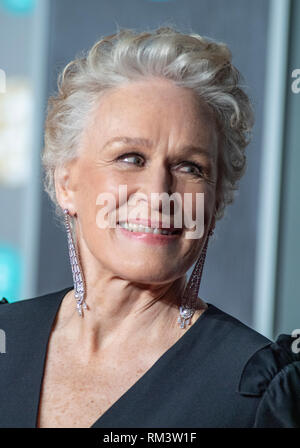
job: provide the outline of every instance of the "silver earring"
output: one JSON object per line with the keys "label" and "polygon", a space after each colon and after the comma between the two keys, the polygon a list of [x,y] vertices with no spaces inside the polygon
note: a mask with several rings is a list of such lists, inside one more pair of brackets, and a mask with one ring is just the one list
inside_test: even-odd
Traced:
{"label": "silver earring", "polygon": [[83,275],[78,256],[76,252],[74,241],[72,235],[68,209],[64,209],[64,213],[65,225],[67,233],[68,244],[69,250],[69,254],[72,272],[75,293],[75,297],[77,304],[77,310],[80,316],[83,316],[82,308],[87,309],[87,305],[85,302],[85,289],[83,279]]}
{"label": "silver earring", "polygon": [[210,230],[200,256],[197,261],[189,280],[185,288],[181,302],[179,310],[178,324],[179,322],[180,327],[184,329],[186,325],[189,325],[197,307],[198,297],[198,293],[200,285],[204,263],[205,261],[207,249],[209,238],[213,233],[213,229]]}

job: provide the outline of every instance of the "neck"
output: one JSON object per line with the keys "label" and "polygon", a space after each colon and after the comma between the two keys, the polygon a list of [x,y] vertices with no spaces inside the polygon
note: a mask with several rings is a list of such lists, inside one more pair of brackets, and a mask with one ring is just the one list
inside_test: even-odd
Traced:
{"label": "neck", "polygon": [[[88,309],[83,310],[83,317],[79,316],[74,295],[74,290],[69,291],[62,302],[56,323],[55,330],[61,331],[68,346],[74,344],[74,352],[82,354],[85,363],[94,358],[101,357],[103,353],[125,344],[127,350],[136,349],[138,344],[154,347],[160,344],[168,346],[173,341],[181,336],[187,330],[179,327],[177,320],[179,315],[179,308],[186,283],[185,275],[168,283],[158,285],[139,283],[125,279],[100,265],[83,243],[80,248],[80,253],[84,268],[83,276],[85,281],[85,299]],[[206,307],[205,302],[201,301],[199,307],[193,318],[194,322]]]}
{"label": "neck", "polygon": [[[74,290],[69,291],[63,301],[61,308],[61,316],[57,328],[62,330],[75,344],[81,346],[87,357],[95,356],[111,346],[116,342],[133,340],[157,342],[163,336],[166,340],[174,334],[173,330],[177,331],[178,324],[179,308],[185,285],[185,277],[181,277],[173,282],[163,286],[139,285],[109,274],[101,276],[99,281],[87,282],[86,293],[86,302],[88,309],[83,311],[83,317],[80,317],[76,308],[76,301],[74,295]],[[179,328],[181,335],[183,330]]]}

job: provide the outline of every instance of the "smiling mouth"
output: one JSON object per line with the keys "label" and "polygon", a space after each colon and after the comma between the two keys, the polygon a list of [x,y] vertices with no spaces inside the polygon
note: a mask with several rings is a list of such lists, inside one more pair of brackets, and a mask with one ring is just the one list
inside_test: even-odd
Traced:
{"label": "smiling mouth", "polygon": [[131,232],[147,233],[157,235],[178,235],[182,233],[182,229],[178,229],[156,228],[150,227],[139,224],[132,223],[126,222],[118,222],[117,225],[118,226],[122,228]]}

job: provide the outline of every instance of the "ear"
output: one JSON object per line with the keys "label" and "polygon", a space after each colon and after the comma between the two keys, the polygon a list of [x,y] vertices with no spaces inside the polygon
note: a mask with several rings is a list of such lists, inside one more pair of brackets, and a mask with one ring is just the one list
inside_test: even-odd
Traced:
{"label": "ear", "polygon": [[75,196],[75,191],[72,185],[72,165],[73,164],[70,163],[60,166],[55,169],[54,176],[56,195],[57,200],[59,204],[63,210],[67,208],[72,216],[76,213]]}

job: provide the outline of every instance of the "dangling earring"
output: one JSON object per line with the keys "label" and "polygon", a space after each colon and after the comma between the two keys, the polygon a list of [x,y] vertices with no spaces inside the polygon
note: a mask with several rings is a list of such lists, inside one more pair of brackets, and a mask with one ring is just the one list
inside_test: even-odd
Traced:
{"label": "dangling earring", "polygon": [[181,328],[185,329],[185,325],[189,325],[191,323],[191,319],[197,309],[198,295],[202,274],[204,264],[206,256],[207,249],[209,238],[213,233],[213,229],[210,230],[200,256],[197,261],[189,280],[184,291],[179,312],[178,322]]}
{"label": "dangling earring", "polygon": [[83,275],[78,256],[76,252],[70,224],[69,213],[68,209],[64,209],[64,213],[65,225],[67,233],[68,244],[69,250],[69,254],[72,272],[75,293],[75,297],[77,304],[77,310],[80,316],[83,316],[82,308],[87,309],[87,305],[85,302],[85,289],[83,279]]}

